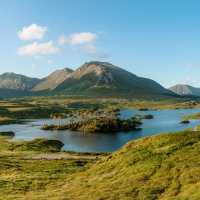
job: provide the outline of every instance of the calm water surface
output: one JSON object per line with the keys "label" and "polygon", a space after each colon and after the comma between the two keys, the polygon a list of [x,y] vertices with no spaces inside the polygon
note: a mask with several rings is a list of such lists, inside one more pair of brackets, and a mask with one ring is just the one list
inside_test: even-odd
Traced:
{"label": "calm water surface", "polygon": [[[172,110],[140,111],[133,109],[126,109],[121,111],[121,118],[129,118],[137,114],[145,115],[146,114],[153,114],[155,119],[147,120],[143,120],[142,129],[141,131],[132,131],[127,133],[121,132],[113,134],[114,133],[102,134],[86,134],[68,131],[44,131],[40,129],[41,125],[46,124],[59,123],[58,121],[49,119],[45,119],[35,120],[26,124],[18,124],[4,125],[0,126],[0,131],[12,131],[17,135],[13,138],[16,140],[31,140],[37,138],[43,138],[59,140],[65,144],[62,150],[67,150],[81,152],[111,152],[116,150],[129,141],[135,139],[147,136],[158,134],[162,132],[173,132],[182,130],[193,127],[200,123],[199,120],[190,121],[192,122],[189,124],[180,124],[181,118],[182,116],[195,113],[200,112],[200,109],[188,109]],[[61,123],[65,123],[64,119]]]}

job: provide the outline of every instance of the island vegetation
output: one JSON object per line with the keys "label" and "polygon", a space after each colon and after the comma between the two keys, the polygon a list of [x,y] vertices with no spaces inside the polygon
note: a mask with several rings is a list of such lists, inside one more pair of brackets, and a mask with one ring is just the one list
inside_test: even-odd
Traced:
{"label": "island vegetation", "polygon": [[42,129],[45,130],[64,130],[79,131],[85,133],[106,133],[115,132],[126,131],[137,130],[139,129],[139,125],[141,125],[141,121],[134,117],[129,119],[124,120],[119,118],[97,117],[99,118],[94,118],[78,121],[71,121],[70,123],[62,125],[43,125]]}
{"label": "island vegetation", "polygon": [[199,120],[200,118],[200,113],[195,113],[195,114],[183,116],[183,119],[186,120]]}

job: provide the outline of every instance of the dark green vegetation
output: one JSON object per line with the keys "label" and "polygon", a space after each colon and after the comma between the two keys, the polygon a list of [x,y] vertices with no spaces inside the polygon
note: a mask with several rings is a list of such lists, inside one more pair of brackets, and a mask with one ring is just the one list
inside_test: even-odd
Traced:
{"label": "dark green vegetation", "polygon": [[190,123],[190,121],[188,120],[183,120],[179,123],[186,124]]}
{"label": "dark green vegetation", "polygon": [[[38,148],[29,148],[24,148],[25,143],[28,146],[33,144],[24,142],[21,148],[12,148],[21,144],[7,142],[5,138],[0,137],[0,161],[1,165],[0,172],[1,176],[0,181],[0,193],[2,199],[45,199],[100,200],[104,199],[109,200],[122,200],[126,199],[143,200],[200,200],[200,194],[199,190],[200,182],[200,159],[199,155],[200,151],[200,131],[188,131],[178,133],[161,135],[142,139],[136,141],[130,142],[117,152],[104,157],[98,161],[89,157],[83,159],[83,154],[76,158],[70,157],[67,153],[51,153],[52,147],[43,151],[44,145],[35,141]],[[38,149],[46,153],[41,155]],[[64,154],[66,156],[61,158],[58,157]]]}
{"label": "dark green vegetation", "polygon": [[6,131],[8,132],[0,132],[0,136],[4,136],[13,137],[15,136],[15,133],[11,131]]}
{"label": "dark green vegetation", "polygon": [[34,139],[36,140],[24,142],[22,141],[11,143],[9,149],[13,151],[30,151],[47,152],[59,152],[63,146],[64,144],[62,142],[55,140],[38,139]]}
{"label": "dark green vegetation", "polygon": [[134,117],[130,119],[124,120],[120,119],[116,117],[112,118],[104,117],[96,117],[98,118],[94,118],[78,121],[70,122],[69,124],[61,125],[45,125],[41,128],[44,130],[63,130],[80,131],[86,133],[107,133],[125,131],[129,131],[138,129],[138,126],[141,125],[141,121]]}

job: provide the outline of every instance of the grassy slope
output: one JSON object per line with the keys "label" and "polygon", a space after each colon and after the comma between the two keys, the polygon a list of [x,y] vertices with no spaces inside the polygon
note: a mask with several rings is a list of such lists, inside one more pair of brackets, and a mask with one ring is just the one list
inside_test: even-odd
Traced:
{"label": "grassy slope", "polygon": [[[139,200],[152,200],[156,199],[169,200],[200,200],[200,155],[200,132],[192,132],[188,131],[182,133],[163,135],[142,139],[128,144],[119,151],[96,164],[95,164],[89,169],[83,172],[77,173],[67,177],[64,186],[51,192],[51,197],[53,198],[83,200],[87,199],[90,200],[106,200],[110,199],[115,200],[119,199],[126,200],[138,199]],[[36,194],[42,199],[50,195],[48,191],[42,194],[40,193]]]}
{"label": "grassy slope", "polygon": [[[47,153],[52,151],[51,145],[47,148],[43,149],[43,142],[19,143],[17,145],[7,142],[4,138],[0,137],[0,199],[44,199],[105,200],[134,200],[152,200],[156,199],[169,200],[200,200],[200,192],[200,132],[185,131],[180,133],[156,136],[142,139],[129,143],[116,153],[107,156],[101,160],[93,164],[87,160],[66,160],[24,159],[36,155],[42,151]],[[32,148],[28,152],[28,146],[35,144],[37,148]],[[19,148],[20,144],[24,148]]]}
{"label": "grassy slope", "polygon": [[[41,139],[29,142],[19,142],[15,143],[6,141],[8,139],[4,137],[0,137],[0,199],[7,199],[5,200],[14,199],[31,199],[35,197],[35,193],[42,193],[48,190],[50,194],[53,189],[58,188],[66,183],[66,177],[73,174],[73,173],[81,171],[87,168],[87,163],[92,163],[96,160],[85,159],[87,158],[73,159],[54,159],[50,160],[46,159],[33,159],[34,157],[40,155],[43,151],[43,156],[52,154],[52,152],[59,151],[61,146],[56,142],[49,142],[45,140]],[[58,152],[58,156],[61,154]],[[61,155],[65,155],[64,153]]]}

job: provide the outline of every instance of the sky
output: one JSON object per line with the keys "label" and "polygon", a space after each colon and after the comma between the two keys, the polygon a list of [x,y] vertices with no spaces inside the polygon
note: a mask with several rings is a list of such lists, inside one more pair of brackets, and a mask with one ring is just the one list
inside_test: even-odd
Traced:
{"label": "sky", "polygon": [[85,62],[97,60],[110,62],[115,65],[119,66],[137,75],[153,79],[166,87],[179,83],[200,87],[200,7],[200,1],[190,0],[150,0],[58,0],[0,0],[0,73],[9,72],[13,72],[35,77],[44,77],[55,70],[66,67],[76,69]]}

